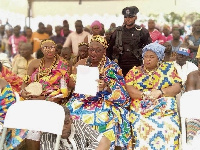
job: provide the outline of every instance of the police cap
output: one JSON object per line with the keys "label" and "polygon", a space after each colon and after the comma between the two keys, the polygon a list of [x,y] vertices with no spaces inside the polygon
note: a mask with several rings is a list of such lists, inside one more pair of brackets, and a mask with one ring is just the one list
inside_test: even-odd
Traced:
{"label": "police cap", "polygon": [[136,15],[139,11],[139,9],[135,6],[129,6],[131,7],[127,7],[122,10],[122,15],[123,13],[124,17],[132,17],[136,16]]}

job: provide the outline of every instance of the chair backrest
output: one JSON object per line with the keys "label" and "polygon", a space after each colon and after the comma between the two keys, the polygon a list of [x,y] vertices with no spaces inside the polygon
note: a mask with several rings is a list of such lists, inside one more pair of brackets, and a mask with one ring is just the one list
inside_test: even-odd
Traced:
{"label": "chair backrest", "polygon": [[47,132],[59,135],[62,135],[62,131],[64,123],[65,115],[65,113],[63,107],[53,102],[46,101],[42,100],[28,100],[24,101],[20,101],[14,104],[9,108],[4,121],[4,127],[9,128],[25,129],[32,130]]}
{"label": "chair backrest", "polygon": [[196,119],[200,118],[200,90],[195,90],[187,92],[186,92],[181,96],[180,103],[180,116],[186,118],[196,118]]}
{"label": "chair backrest", "polygon": [[180,112],[181,122],[182,138],[182,148],[186,150],[188,149],[188,146],[186,142],[186,128],[185,124],[186,118],[191,118],[200,119],[200,107],[199,102],[200,104],[200,90],[191,90],[193,91],[186,92],[181,96],[180,101]]}

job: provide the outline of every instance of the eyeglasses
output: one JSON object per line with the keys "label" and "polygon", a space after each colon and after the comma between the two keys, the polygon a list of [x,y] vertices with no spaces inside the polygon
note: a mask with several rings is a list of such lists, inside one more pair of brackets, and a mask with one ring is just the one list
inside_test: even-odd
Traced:
{"label": "eyeglasses", "polygon": [[45,51],[55,51],[56,50],[56,46],[44,46],[41,48]]}
{"label": "eyeglasses", "polygon": [[91,52],[96,51],[94,52],[98,53],[102,52],[102,49],[99,49],[89,48],[90,53]]}

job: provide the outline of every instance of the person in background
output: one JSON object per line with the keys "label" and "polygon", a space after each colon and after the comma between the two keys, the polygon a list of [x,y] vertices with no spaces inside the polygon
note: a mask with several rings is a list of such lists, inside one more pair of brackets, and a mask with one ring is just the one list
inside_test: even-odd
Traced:
{"label": "person in background", "polygon": [[62,30],[61,26],[56,26],[55,29],[56,35],[55,36],[51,36],[50,39],[54,41],[56,44],[60,44],[63,45],[66,39],[65,37],[61,36],[61,28]]}
{"label": "person in background", "polygon": [[92,36],[99,35],[100,35],[101,29],[102,31],[102,26],[100,22],[96,20],[96,21],[93,22],[90,27],[91,27],[91,32],[92,34],[91,35],[87,35],[84,40],[84,43],[90,43],[90,42],[92,38]]}
{"label": "person in background", "polygon": [[152,42],[149,34],[148,30],[139,26],[135,24],[135,22],[137,18],[137,14],[140,10],[135,6],[130,6],[132,7],[127,7],[122,10],[122,14],[124,15],[124,26],[120,27],[118,27],[112,35],[109,44],[106,54],[110,59],[116,61],[114,62],[118,62],[119,65],[122,70],[124,77],[130,69],[134,66],[140,66],[142,62],[142,58],[141,53],[142,55],[142,48],[146,45]]}
{"label": "person in background", "polygon": [[29,27],[27,27],[25,31],[26,35],[27,41],[28,42],[32,43],[32,29]]}
{"label": "person in background", "polygon": [[35,32],[33,32],[31,40],[33,43],[33,55],[35,55],[35,54],[40,47],[41,40],[48,39],[49,39],[49,35],[45,33],[45,27],[43,23],[41,21],[38,25],[38,30]]}
{"label": "person in background", "polygon": [[101,36],[105,36],[105,30],[104,25],[105,24],[101,23],[101,29],[102,29],[100,33]]}
{"label": "person in background", "polygon": [[8,56],[9,54],[9,41],[10,35],[11,37],[13,33],[13,29],[9,29],[11,30],[6,30],[6,37],[5,35],[1,42],[1,48],[2,52],[7,54]]}
{"label": "person in background", "polygon": [[83,42],[85,37],[88,35],[91,35],[87,32],[82,30],[84,29],[83,28],[82,21],[81,20],[77,20],[75,23],[75,25],[76,31],[71,33],[70,33],[65,42],[63,46],[64,47],[68,47],[72,48],[73,55],[76,56],[78,55],[78,43],[79,43]]}
{"label": "person in background", "polygon": [[63,27],[61,31],[61,36],[65,37],[66,39],[71,32],[72,32],[69,28],[69,24],[67,20],[64,20],[63,23]]}
{"label": "person in background", "polygon": [[36,54],[36,58],[39,59],[43,58],[44,56],[43,52],[42,52],[41,48],[37,50]]}
{"label": "person in background", "polygon": [[63,46],[61,43],[58,43],[56,47],[56,52],[60,57],[61,53]]}
{"label": "person in background", "polygon": [[148,19],[148,29],[150,36],[152,40],[152,42],[156,42],[155,41],[160,44],[163,44],[164,42],[164,38],[162,34],[160,34],[162,33],[158,31],[155,27],[155,20],[150,19],[149,21]]}
{"label": "person in background", "polygon": [[53,35],[52,31],[53,31],[52,25],[50,25],[48,24],[45,29],[45,34],[46,32],[49,36],[50,37],[54,36]]}
{"label": "person in background", "polygon": [[[63,127],[62,135],[61,137],[59,150],[72,150],[70,149],[84,150],[89,149],[94,150],[109,150],[110,146],[110,141],[102,134],[101,134],[95,130],[90,126],[79,120],[72,120],[70,116],[70,112],[68,108],[64,107],[63,106],[65,113],[65,119]],[[41,137],[40,146],[40,150],[54,150],[56,140],[56,136],[55,134],[47,133],[43,133]]]}
{"label": "person in background", "polygon": [[13,32],[14,34],[11,36],[10,36],[8,44],[9,44],[9,56],[12,56],[13,57],[17,54],[19,54],[19,48],[18,50],[19,42],[27,42],[27,38],[25,36],[21,35],[20,34],[20,26],[15,26]]}
{"label": "person in background", "polygon": [[[187,93],[189,91],[196,90],[200,90],[200,59],[196,59],[198,60],[198,70],[192,72],[188,74],[186,84],[186,89]],[[200,119],[197,119],[193,118],[195,119],[187,119],[186,122],[186,133],[187,143],[193,142],[192,141],[195,136],[196,136],[198,131],[200,131]],[[198,104],[198,102],[195,104],[194,105]]]}
{"label": "person in background", "polygon": [[0,28],[0,46],[1,48],[2,39],[5,38],[6,38],[5,27],[5,25],[1,25]]}
{"label": "person in background", "polygon": [[180,45],[183,43],[181,39],[180,40],[181,33],[180,29],[173,29],[172,33],[173,39],[170,41],[169,41],[172,47],[172,52],[176,52],[175,53],[179,50]]}
{"label": "person in background", "polygon": [[16,58],[14,65],[12,68],[12,72],[22,78],[27,74],[27,70],[29,65],[34,58],[30,55],[32,55],[32,44],[30,43],[22,43],[20,50],[20,56]]}
{"label": "person in background", "polygon": [[177,71],[179,76],[182,80],[182,89],[180,93],[176,95],[177,102],[178,106],[178,110],[180,113],[180,98],[185,91],[186,87],[186,83],[187,77],[189,73],[194,71],[197,70],[198,70],[198,68],[194,63],[187,61],[189,57],[190,51],[185,44],[182,44],[179,48],[177,52],[176,59],[173,63],[174,63],[174,67],[175,67]]}
{"label": "person in background", "polygon": [[170,41],[166,42],[162,45],[165,47],[165,53],[164,62],[170,61],[174,61],[176,58],[176,53],[174,52],[172,52],[172,47],[170,42],[168,42]]}
{"label": "person in background", "polygon": [[157,43],[152,43],[145,46],[142,53],[143,59],[143,66],[134,66],[127,74],[125,78],[126,84],[126,88],[131,98],[130,115],[130,120],[132,127],[133,135],[135,139],[135,145],[134,150],[153,150],[157,149],[170,150],[178,150],[179,148],[180,127],[179,123],[180,123],[175,96],[181,91],[181,80],[172,62],[161,62],[164,58],[164,53],[165,47]]}
{"label": "person in background", "polygon": [[198,51],[198,48],[200,44],[200,20],[196,20],[192,26],[192,34],[189,35],[185,37],[184,42],[185,43],[189,46],[188,47],[191,51],[190,55],[189,60],[190,61],[196,64],[197,65],[198,65],[197,61],[197,57],[198,59],[200,55],[200,51]]}
{"label": "person in background", "polygon": [[117,28],[109,28],[105,33],[105,37],[107,42],[109,43],[110,41],[110,39],[112,35]]}
{"label": "person in background", "polygon": [[83,30],[89,33],[90,35],[91,33],[91,29],[90,25],[86,25],[88,26],[85,26]]}
{"label": "person in background", "polygon": [[164,41],[165,42],[173,40],[173,36],[171,34],[170,26],[166,25],[164,25],[163,28],[162,33],[163,31]]}
{"label": "person in background", "polygon": [[75,61],[74,62],[76,63],[82,59],[84,59],[88,57],[88,52],[89,44],[87,43],[81,42],[83,43],[79,43],[78,48],[79,46],[78,56],[77,56]]}

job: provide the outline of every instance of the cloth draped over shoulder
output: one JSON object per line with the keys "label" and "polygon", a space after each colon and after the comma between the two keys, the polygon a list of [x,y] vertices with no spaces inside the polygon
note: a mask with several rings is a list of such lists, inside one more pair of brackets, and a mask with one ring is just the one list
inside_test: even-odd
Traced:
{"label": "cloth draped over shoulder", "polygon": [[73,118],[74,119],[79,119],[86,123],[90,125],[95,129],[104,134],[112,143],[112,149],[114,149],[114,145],[118,145],[127,149],[132,144],[131,139],[130,128],[128,118],[128,110],[125,108],[129,106],[129,100],[130,100],[125,88],[125,82],[122,73],[122,71],[119,66],[108,58],[106,58],[106,62],[104,66],[104,82],[108,84],[112,92],[110,93],[105,90],[98,92],[95,97],[85,95],[83,94],[73,93],[72,97],[67,104],[67,108],[68,107]]}
{"label": "cloth draped over shoulder", "polygon": [[[179,118],[177,110],[177,105],[175,97],[170,97],[162,96],[153,102],[147,99],[132,99],[130,109],[130,117],[129,119],[131,123],[136,142],[135,147],[136,150],[145,149],[151,150],[158,149],[169,149],[178,150],[178,142],[180,134]],[[137,67],[133,67],[128,73],[125,78],[127,85],[130,85],[137,89],[141,91],[150,91],[153,89],[157,89],[157,90],[169,87],[175,83],[181,83],[181,79],[178,75],[173,63],[167,62],[161,64],[152,76],[148,75],[144,73]]]}
{"label": "cloth draped over shoulder", "polygon": [[[40,77],[38,82],[42,84],[43,91],[42,94],[49,96],[55,96],[61,94],[65,95],[63,96],[66,97],[67,95],[67,91],[63,91],[63,89],[61,87],[63,83],[61,82],[66,82],[63,84],[67,85],[69,81],[69,68],[68,63],[61,58],[59,57],[55,66],[48,75],[47,75]],[[31,76],[31,82],[36,82],[39,73],[39,69],[36,69],[34,73]]]}
{"label": "cloth draped over shoulder", "polygon": [[10,83],[11,86],[14,91],[19,92],[20,92],[22,83],[23,83],[23,79],[15,74],[10,70],[4,66],[2,68],[2,72],[1,72],[2,74],[0,76],[1,77],[7,81],[9,83]]}

